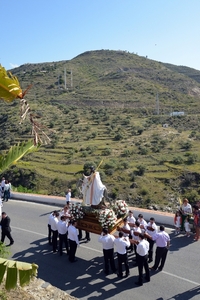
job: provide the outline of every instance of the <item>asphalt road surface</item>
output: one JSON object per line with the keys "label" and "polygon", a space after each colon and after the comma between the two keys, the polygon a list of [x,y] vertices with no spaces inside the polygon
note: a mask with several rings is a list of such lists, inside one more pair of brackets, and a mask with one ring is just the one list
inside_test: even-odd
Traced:
{"label": "asphalt road surface", "polygon": [[[162,272],[155,272],[151,274],[151,281],[138,288],[133,282],[137,281],[138,270],[133,264],[134,255],[129,253],[130,276],[119,280],[116,274],[112,274],[105,276],[103,270],[104,266],[103,261],[102,246],[98,241],[98,236],[91,233],[91,241],[87,244],[83,241],[77,251],[76,256],[78,260],[76,263],[69,263],[67,254],[65,253],[60,257],[58,253],[53,254],[52,249],[47,242],[47,227],[48,217],[51,211],[56,210],[55,206],[44,205],[13,200],[4,204],[3,210],[10,216],[11,220],[12,234],[15,242],[11,249],[11,258],[17,260],[38,264],[39,268],[38,277],[65,291],[71,295],[80,299],[87,299],[91,300],[98,299],[111,299],[162,300],[177,300],[200,299],[200,242],[193,242],[193,237],[188,238],[182,235],[174,235],[172,228],[167,230],[171,238],[171,245],[168,254],[165,266]],[[8,244],[8,239],[4,241]]]}

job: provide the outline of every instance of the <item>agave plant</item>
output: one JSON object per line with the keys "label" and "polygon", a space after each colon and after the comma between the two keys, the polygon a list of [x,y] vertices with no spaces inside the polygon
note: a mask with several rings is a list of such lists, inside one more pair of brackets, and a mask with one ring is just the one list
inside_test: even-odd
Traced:
{"label": "agave plant", "polygon": [[29,284],[31,279],[35,276],[37,275],[37,273],[38,265],[17,261],[9,260],[2,258],[0,258],[0,285],[5,277],[5,286],[6,290],[10,290],[16,288],[16,287],[18,283],[22,286]]}

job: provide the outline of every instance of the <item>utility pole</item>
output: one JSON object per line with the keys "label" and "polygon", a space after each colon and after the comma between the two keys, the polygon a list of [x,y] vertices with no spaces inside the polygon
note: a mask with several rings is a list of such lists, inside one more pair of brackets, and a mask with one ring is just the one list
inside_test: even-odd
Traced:
{"label": "utility pole", "polygon": [[72,68],[71,71],[71,88],[73,88],[73,79]]}
{"label": "utility pole", "polygon": [[158,93],[157,91],[156,98],[156,110],[158,116],[159,114],[159,100]]}
{"label": "utility pole", "polygon": [[66,80],[66,66],[64,69],[64,76],[65,88],[65,90],[67,85]]}

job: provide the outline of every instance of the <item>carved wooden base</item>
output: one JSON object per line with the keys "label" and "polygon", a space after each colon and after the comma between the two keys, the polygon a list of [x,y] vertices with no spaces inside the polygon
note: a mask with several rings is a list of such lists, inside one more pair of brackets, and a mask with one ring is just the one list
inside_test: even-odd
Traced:
{"label": "carved wooden base", "polygon": [[[83,230],[93,233],[98,234],[100,235],[102,231],[102,228],[95,215],[85,215],[83,219],[79,219],[77,222],[77,228]],[[121,225],[123,222],[122,218],[121,218],[119,219],[118,219],[114,227],[108,229],[109,233],[114,233],[117,229],[117,227]]]}

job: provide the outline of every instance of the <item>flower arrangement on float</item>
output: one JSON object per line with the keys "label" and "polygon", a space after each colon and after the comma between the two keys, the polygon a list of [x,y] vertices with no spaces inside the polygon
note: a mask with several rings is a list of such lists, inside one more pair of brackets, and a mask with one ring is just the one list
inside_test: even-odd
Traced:
{"label": "flower arrangement on float", "polygon": [[129,210],[128,207],[128,206],[124,200],[116,200],[113,206],[113,209],[117,216],[117,217],[121,218],[119,217],[123,217],[127,215]]}
{"label": "flower arrangement on float", "polygon": [[74,219],[78,220],[83,218],[85,214],[83,210],[83,205],[82,207],[81,203],[71,203],[70,201],[69,208],[70,214],[72,219]]}
{"label": "flower arrangement on float", "polygon": [[115,213],[112,209],[106,208],[101,210],[100,210],[98,214],[98,220],[101,225],[102,229],[104,227],[110,228],[114,227],[115,223],[116,225],[117,218]]}

